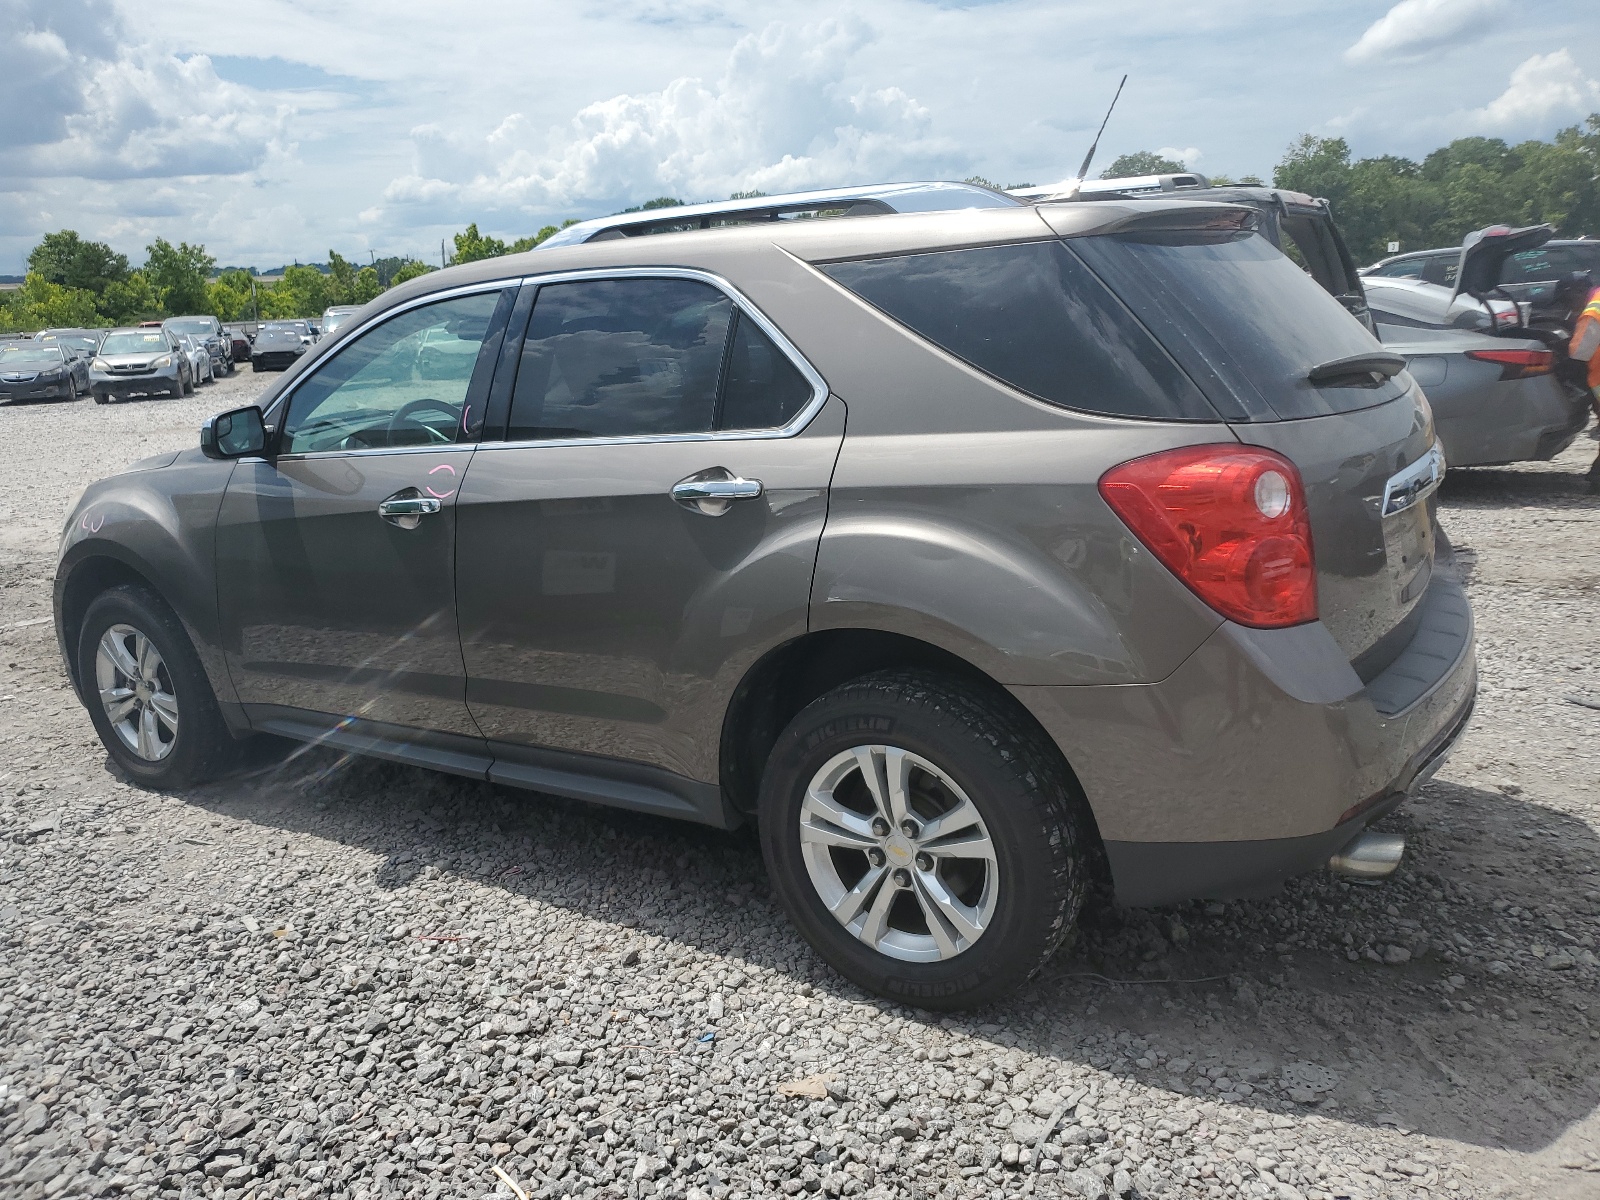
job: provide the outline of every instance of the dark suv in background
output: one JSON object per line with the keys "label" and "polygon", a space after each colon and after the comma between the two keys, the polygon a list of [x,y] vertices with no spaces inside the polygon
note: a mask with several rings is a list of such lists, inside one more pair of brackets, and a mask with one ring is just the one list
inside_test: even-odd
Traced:
{"label": "dark suv in background", "polygon": [[546,249],[440,271],[392,290],[303,356],[260,402],[208,422],[198,450],[164,455],[89,487],[67,522],[54,592],[57,630],[72,679],[107,749],[129,776],[149,786],[183,787],[223,770],[238,739],[258,730],[515,786],[728,827],[755,820],[775,888],[800,931],[839,971],[874,991],[937,1009],[979,1005],[1037,971],[1069,932],[1097,862],[1129,905],[1258,893],[1310,869],[1380,876],[1395,868],[1402,846],[1366,830],[1436,768],[1463,730],[1476,694],[1472,616],[1436,525],[1434,494],[1443,469],[1428,405],[1400,359],[1256,231],[1259,213],[1239,205],[1110,200],[858,219],[779,221]]}

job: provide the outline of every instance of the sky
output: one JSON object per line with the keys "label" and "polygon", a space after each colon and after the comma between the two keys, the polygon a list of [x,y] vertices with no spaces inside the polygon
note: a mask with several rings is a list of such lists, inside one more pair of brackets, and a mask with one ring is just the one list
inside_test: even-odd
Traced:
{"label": "sky", "polygon": [[1266,176],[1300,133],[1347,137],[1356,155],[1420,155],[1457,136],[1546,137],[1600,109],[1600,10],[1589,0],[1028,0],[778,4],[763,0],[455,0],[252,0],[244,7],[178,0],[0,0],[7,69],[0,77],[0,273],[18,273],[43,232],[69,227],[142,261],[153,237],[203,244],[221,264],[263,267],[327,258],[408,255],[437,261],[441,238],[467,225],[510,239],[564,219],[603,215],[666,193],[690,201],[858,183],[981,175],[1004,185],[1053,182],[1075,171],[1122,73],[1131,77],[1099,148],[1097,170],[1125,151],[1160,150],[1202,172]]}

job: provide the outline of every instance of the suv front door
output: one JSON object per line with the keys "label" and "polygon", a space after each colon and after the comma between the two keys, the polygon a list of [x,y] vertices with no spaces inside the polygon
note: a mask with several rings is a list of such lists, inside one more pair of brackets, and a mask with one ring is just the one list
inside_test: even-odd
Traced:
{"label": "suv front door", "polygon": [[494,779],[722,824],[717,746],[728,700],[747,668],[768,649],[805,632],[813,566],[826,512],[827,489],[843,432],[843,406],[774,328],[715,280],[689,272],[656,271],[545,282],[538,292],[517,364],[506,439],[479,446],[459,497],[458,596],[470,710],[492,746]]}
{"label": "suv front door", "polygon": [[455,499],[471,455],[514,290],[498,285],[403,308],[349,341],[305,376],[268,415],[277,427],[271,457],[240,461],[229,483],[217,525],[218,580],[228,664],[240,700],[255,727],[304,734],[307,722],[359,735],[393,736],[381,726],[400,726],[476,738],[467,709],[454,601]]}

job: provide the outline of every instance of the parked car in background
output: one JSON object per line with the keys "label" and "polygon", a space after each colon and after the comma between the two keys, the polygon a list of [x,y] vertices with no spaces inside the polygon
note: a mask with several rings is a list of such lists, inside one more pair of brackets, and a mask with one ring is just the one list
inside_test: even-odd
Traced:
{"label": "parked car in background", "polygon": [[1361,283],[1375,319],[1394,327],[1450,328],[1474,331],[1515,330],[1524,327],[1524,314],[1515,301],[1507,297],[1493,296],[1483,299],[1456,293],[1453,288],[1411,278],[1365,277]]}
{"label": "parked car in background", "polygon": [[177,333],[193,335],[205,346],[212,359],[213,375],[217,371],[227,374],[234,370],[231,340],[226,334],[219,320],[212,315],[172,317],[166,320],[162,326]]}
{"label": "parked car in background", "polygon": [[0,343],[0,403],[39,399],[76,399],[89,390],[88,359],[63,344],[26,342],[9,344]]}
{"label": "parked car in background", "polygon": [[178,340],[178,335],[158,324],[110,330],[102,340],[97,354],[90,363],[90,383],[95,402],[101,404],[135,395],[166,395],[176,398],[194,392],[194,376],[190,358]]}
{"label": "parked car in background", "polygon": [[257,333],[252,348],[252,366],[255,371],[286,369],[310,348],[312,340],[304,322],[272,321],[262,324]]}
{"label": "parked car in background", "polygon": [[236,327],[225,330],[231,346],[231,356],[235,364],[250,361],[252,354],[252,345],[249,335],[242,329]]}
{"label": "parked car in background", "polygon": [[1405,355],[1410,372],[1429,397],[1441,446],[1451,467],[1487,466],[1522,461],[1548,461],[1570,444],[1588,421],[1587,396],[1558,377],[1559,355],[1542,341],[1456,329],[1438,329],[1416,326],[1395,327],[1383,324],[1382,297],[1373,296],[1379,333],[1386,347]]}
{"label": "parked car in background", "polygon": [[57,343],[82,356],[92,356],[97,349],[104,331],[97,329],[53,328],[40,331],[34,335],[34,340],[46,344]]}
{"label": "parked car in background", "polygon": [[1396,868],[1400,845],[1366,831],[1436,769],[1464,728],[1476,692],[1472,614],[1437,533],[1434,491],[1444,470],[1427,404],[1404,364],[1262,236],[1249,206],[1133,200],[788,222],[545,249],[448,268],[392,289],[245,407],[208,422],[200,446],[89,486],[67,523],[55,586],[56,626],[71,678],[109,754],[143,786],[180,787],[219,770],[239,733],[272,733],[509,784],[728,827],[755,820],[775,894],[818,953],[860,986],[913,1005],[957,1009],[996,1000],[1036,972],[1068,934],[1101,856],[1125,904],[1257,893],[1314,868],[1376,878]]}
{"label": "parked car in background", "polygon": [[205,341],[192,334],[179,333],[177,337],[180,345],[189,358],[193,378],[196,384],[213,382],[215,378],[215,370],[211,353]]}
{"label": "parked car in background", "polygon": [[352,315],[360,310],[360,306],[350,305],[346,306],[332,306],[324,310],[321,321],[321,336],[325,337],[331,334]]}
{"label": "parked car in background", "polygon": [[[1561,282],[1577,276],[1588,276],[1592,286],[1600,283],[1600,239],[1556,239],[1547,225],[1515,229],[1503,226],[1503,236],[1516,242],[1504,256],[1494,281],[1495,290],[1525,307],[1530,325],[1557,327],[1570,317],[1571,304],[1559,294]],[[1386,258],[1362,270],[1366,279],[1415,279],[1454,290],[1462,251],[1461,246],[1404,253]]]}

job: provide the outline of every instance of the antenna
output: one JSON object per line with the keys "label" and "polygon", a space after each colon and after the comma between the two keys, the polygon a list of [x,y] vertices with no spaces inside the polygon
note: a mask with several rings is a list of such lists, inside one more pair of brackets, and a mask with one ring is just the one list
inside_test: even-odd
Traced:
{"label": "antenna", "polygon": [[1077,178],[1080,182],[1086,179],[1092,161],[1096,152],[1100,137],[1103,133],[1127,80],[1128,75],[1124,74],[1114,96],[1110,106],[1077,174]]}

